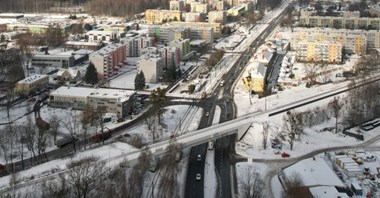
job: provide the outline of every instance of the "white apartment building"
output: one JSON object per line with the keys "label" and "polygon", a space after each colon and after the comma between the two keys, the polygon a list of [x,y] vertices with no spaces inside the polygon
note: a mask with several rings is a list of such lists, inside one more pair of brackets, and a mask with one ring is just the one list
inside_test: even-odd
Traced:
{"label": "white apartment building", "polygon": [[302,42],[297,42],[297,46],[296,50],[297,54],[297,60],[304,61],[320,61],[332,63],[338,63],[342,61],[342,51],[343,47],[342,43],[338,42],[328,41],[317,42],[311,41],[300,41]]}
{"label": "white apartment building", "polygon": [[208,14],[208,22],[214,23],[218,22],[220,23],[224,23],[226,20],[226,12],[224,11],[210,11]]}
{"label": "white apartment building", "polygon": [[172,41],[167,45],[170,47],[174,47],[179,49],[180,51],[180,60],[182,60],[186,59],[186,55],[190,52],[190,40],[188,39],[180,39]]}
{"label": "white apartment building", "polygon": [[193,2],[189,5],[191,5],[191,12],[207,13],[208,13],[209,9],[209,5],[207,4],[197,2]]}
{"label": "white apartment building", "polygon": [[124,43],[126,46],[126,56],[129,57],[139,57],[141,54],[141,50],[145,48],[155,46],[155,41],[154,37],[150,37],[141,36],[137,37],[133,37],[122,40],[121,43]]}
{"label": "white apartment building", "polygon": [[91,30],[86,33],[86,37],[88,40],[88,42],[96,42],[105,41],[109,42],[117,39],[117,32],[115,31],[103,31]]}
{"label": "white apartment building", "polygon": [[143,72],[145,77],[145,81],[148,83],[158,83],[163,74],[164,66],[164,62],[160,55],[150,54],[146,54],[144,55],[139,57],[138,61],[137,62],[137,68],[138,72],[142,71]]}

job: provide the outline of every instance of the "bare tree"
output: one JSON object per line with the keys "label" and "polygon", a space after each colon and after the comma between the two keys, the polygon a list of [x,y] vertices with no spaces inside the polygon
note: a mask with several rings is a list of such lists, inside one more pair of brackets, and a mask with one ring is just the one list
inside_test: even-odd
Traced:
{"label": "bare tree", "polygon": [[56,144],[57,138],[57,136],[59,132],[58,130],[60,126],[60,120],[57,115],[53,114],[55,115],[53,115],[49,118],[50,128],[49,130],[52,136],[53,136],[53,140],[54,144]]}
{"label": "bare tree", "polygon": [[285,191],[283,193],[283,197],[286,198],[290,198],[307,197],[304,191],[303,192],[302,184],[303,186],[302,178],[300,174],[296,172],[294,172],[292,173],[286,177],[285,177],[283,182],[285,187]]}
{"label": "bare tree", "polygon": [[42,192],[42,197],[45,198],[69,198],[71,194],[71,186],[69,185],[67,180],[64,174],[59,174],[57,178],[52,180],[48,180],[43,184],[41,192]]}
{"label": "bare tree", "polygon": [[244,176],[239,179],[240,192],[240,196],[238,197],[245,198],[259,198],[263,197],[263,189],[265,185],[259,173],[255,172],[250,168],[252,167],[247,167],[244,172]]}
{"label": "bare tree", "polygon": [[268,138],[269,132],[269,124],[268,122],[264,122],[263,125],[263,132],[262,130],[263,139],[262,141],[263,149],[266,149],[267,147]]}
{"label": "bare tree", "polygon": [[334,98],[328,105],[332,112],[335,118],[335,133],[337,133],[338,124],[338,120],[340,113],[341,110],[343,106],[343,103],[339,101],[339,97],[334,97]]}
{"label": "bare tree", "polygon": [[156,117],[154,116],[148,116],[144,118],[144,121],[148,129],[148,130],[152,130],[153,128],[153,126],[156,122]]}
{"label": "bare tree", "polygon": [[[80,120],[79,116],[75,113],[73,112],[68,112],[66,116],[62,122],[63,123],[63,127],[65,127],[68,131],[70,133],[70,137],[74,140],[76,140],[80,132]],[[77,150],[76,145],[76,141],[72,141],[73,143],[74,152],[78,151]]]}
{"label": "bare tree", "polygon": [[160,163],[161,174],[161,180],[160,180],[158,196],[161,197],[179,197],[178,192],[179,184],[177,178],[178,170],[178,166],[176,161],[176,157],[179,152],[181,152],[181,145],[177,143],[175,138],[172,138],[169,145],[167,149],[168,151],[164,157],[162,159]]}
{"label": "bare tree", "polygon": [[143,177],[146,172],[149,168],[150,167],[151,153],[149,150],[149,148],[145,147],[146,148],[142,149],[140,155],[138,159],[138,163],[133,167],[128,179],[128,183],[130,184],[129,192],[127,197],[141,197],[143,190]]}
{"label": "bare tree", "polygon": [[80,198],[93,197],[94,191],[100,191],[104,186],[104,182],[106,178],[106,174],[107,172],[105,168],[105,164],[103,163],[97,162],[97,159],[93,157],[88,157],[76,161],[72,161],[67,164],[67,167],[70,169],[68,173],[67,182],[74,191],[75,197]]}
{"label": "bare tree", "polygon": [[45,150],[46,151],[47,144],[49,136],[48,130],[41,128],[39,128],[38,131],[36,140],[36,148],[38,155],[38,162],[41,163],[42,163],[43,159],[44,156],[47,162],[48,160]]}
{"label": "bare tree", "polygon": [[287,139],[290,145],[290,150],[293,150],[294,143],[297,138],[299,138],[299,137],[303,130],[302,115],[302,113],[297,113],[293,111],[288,111],[284,117],[284,123],[283,132]]}
{"label": "bare tree", "polygon": [[319,68],[320,68],[318,64],[314,63],[309,63],[305,65],[305,69],[306,77],[311,86],[312,86],[317,83],[316,82],[316,81]]}

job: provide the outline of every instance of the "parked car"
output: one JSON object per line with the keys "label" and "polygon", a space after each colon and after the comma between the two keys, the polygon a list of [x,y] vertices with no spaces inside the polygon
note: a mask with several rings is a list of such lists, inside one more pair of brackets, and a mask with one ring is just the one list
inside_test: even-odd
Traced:
{"label": "parked car", "polygon": [[288,153],[284,152],[280,155],[284,158],[290,157],[290,155]]}
{"label": "parked car", "polygon": [[199,154],[198,153],[197,160],[197,161],[201,161],[202,159],[201,155]]}
{"label": "parked car", "polygon": [[209,112],[206,112],[206,115],[204,116],[209,117]]}

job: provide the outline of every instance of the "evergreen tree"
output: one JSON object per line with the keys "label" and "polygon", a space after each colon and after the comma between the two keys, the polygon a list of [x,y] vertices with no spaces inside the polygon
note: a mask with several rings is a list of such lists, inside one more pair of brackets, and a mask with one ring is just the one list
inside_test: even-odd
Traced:
{"label": "evergreen tree", "polygon": [[84,80],[85,82],[92,85],[96,84],[98,81],[98,73],[93,63],[91,61],[89,65],[87,68],[86,75],[85,73]]}
{"label": "evergreen tree", "polygon": [[145,76],[143,72],[141,71],[139,72],[138,72],[135,78],[135,89],[137,90],[141,90],[145,88]]}

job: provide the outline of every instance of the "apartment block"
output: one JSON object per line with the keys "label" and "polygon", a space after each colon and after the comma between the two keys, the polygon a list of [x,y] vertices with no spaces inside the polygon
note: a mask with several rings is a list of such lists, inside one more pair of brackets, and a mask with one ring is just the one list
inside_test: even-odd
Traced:
{"label": "apartment block", "polygon": [[221,38],[221,23],[216,23],[198,22],[171,22],[170,25],[176,27],[187,27],[191,28],[196,27],[212,27],[214,32],[214,38],[217,39]]}
{"label": "apartment block", "polygon": [[206,13],[210,12],[209,11],[209,5],[205,3],[201,3],[193,1],[193,3],[192,1],[190,5],[191,7],[191,12]]}
{"label": "apartment block", "polygon": [[164,26],[150,26],[148,32],[149,30],[149,36],[156,38],[156,41],[159,42],[163,43],[167,43],[174,40],[181,39],[185,39],[190,38],[190,28],[186,27],[182,27]]}
{"label": "apartment block", "polygon": [[226,12],[224,11],[210,11],[208,14],[208,22],[213,23],[224,23],[226,20]]}
{"label": "apartment block", "polygon": [[118,71],[123,65],[126,60],[126,45],[121,43],[117,43],[115,44],[110,44],[91,54],[90,53],[89,59],[94,65],[98,73],[98,79],[106,79],[118,73]]}
{"label": "apartment block", "polygon": [[83,110],[88,105],[95,108],[99,107],[103,107],[107,113],[116,113],[117,117],[124,117],[128,115],[133,111],[134,105],[134,101],[136,96],[136,92],[127,90],[113,89],[94,88],[76,87],[69,87],[63,86],[50,93],[49,100],[50,98],[50,106],[54,107],[63,108],[70,108]]}
{"label": "apartment block", "polygon": [[17,82],[15,86],[16,93],[21,95],[26,96],[30,94],[32,92],[37,91],[42,88],[46,87],[49,83],[49,76],[47,75],[33,75]]}
{"label": "apartment block", "polygon": [[342,43],[338,42],[326,41],[321,42],[313,41],[299,41],[301,42],[297,42],[297,46],[296,50],[297,56],[297,60],[302,61],[312,62],[315,61],[320,61],[332,63],[338,63],[342,61],[342,53],[343,47]]}
{"label": "apartment block", "polygon": [[142,71],[143,72],[145,77],[145,81],[148,83],[158,83],[163,74],[164,66],[164,62],[160,55],[152,54],[146,54],[144,55],[139,57],[138,61],[137,62],[137,68],[138,72]]}
{"label": "apartment block", "polygon": [[343,44],[343,48],[346,53],[353,53],[361,55],[366,53],[367,47],[373,48],[380,47],[380,32],[372,30],[373,31],[357,30],[336,29],[326,28],[295,28],[292,34],[291,50],[297,49],[297,42],[302,41],[328,41],[339,42]]}
{"label": "apartment block", "polygon": [[106,41],[108,42],[113,41],[117,39],[117,32],[115,31],[103,31],[91,30],[93,31],[88,31],[85,35],[88,42],[97,42]]}
{"label": "apartment block", "polygon": [[59,50],[51,50],[44,52],[40,52],[33,54],[31,61],[31,65],[35,67],[47,67],[66,68],[74,66],[75,58],[72,54],[72,51],[67,51],[67,52]]}
{"label": "apartment block", "polygon": [[222,11],[225,10],[226,5],[224,1],[213,1],[211,5],[212,8],[218,11]]}
{"label": "apartment block", "polygon": [[141,53],[142,56],[147,54],[158,55],[163,59],[163,64],[164,68],[177,67],[179,66],[181,59],[180,61],[181,52],[179,48],[173,47],[160,47],[162,48],[154,47],[147,47],[149,48],[144,48]]}
{"label": "apartment block", "polygon": [[180,60],[182,60],[186,59],[186,55],[190,52],[190,40],[188,39],[180,39],[172,41],[167,45],[170,47],[174,47],[179,49],[180,51]]}
{"label": "apartment block", "polygon": [[169,3],[169,8],[170,10],[185,11],[185,2],[181,0],[171,0]]}
{"label": "apartment block", "polygon": [[362,18],[354,17],[348,18],[342,17],[320,16],[301,16],[300,19],[300,26],[313,27],[335,28],[338,29],[369,29],[380,30],[380,18],[368,18],[360,17]]}
{"label": "apartment block", "polygon": [[214,32],[213,28],[209,27],[195,27],[191,28],[190,36],[190,40],[204,40],[208,42],[209,43],[213,43],[214,39]]}
{"label": "apartment block", "polygon": [[180,21],[182,20],[181,15],[182,17],[182,13],[181,11],[173,10],[154,10],[150,9],[145,11],[145,22],[148,24],[161,24],[165,22],[166,21]]}
{"label": "apartment block", "polygon": [[184,13],[185,22],[204,22],[206,17],[205,13],[195,12],[186,12],[188,13]]}

